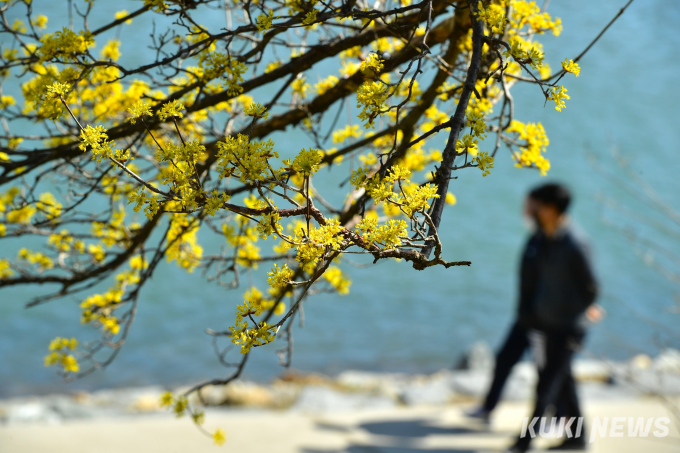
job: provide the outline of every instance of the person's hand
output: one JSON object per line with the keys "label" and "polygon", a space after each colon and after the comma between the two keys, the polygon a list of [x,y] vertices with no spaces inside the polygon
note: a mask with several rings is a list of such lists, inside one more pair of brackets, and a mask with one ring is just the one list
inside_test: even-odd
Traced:
{"label": "person's hand", "polygon": [[586,317],[590,322],[594,323],[598,323],[605,317],[606,313],[603,307],[597,304],[592,304],[587,308],[586,313]]}

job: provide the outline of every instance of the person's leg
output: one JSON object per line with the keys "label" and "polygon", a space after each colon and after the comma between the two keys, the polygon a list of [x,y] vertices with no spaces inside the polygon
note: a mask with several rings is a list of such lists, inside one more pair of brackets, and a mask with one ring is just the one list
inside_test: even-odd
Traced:
{"label": "person's leg", "polygon": [[[535,417],[540,417],[544,416],[546,409],[549,405],[557,402],[565,381],[571,374],[571,370],[570,366],[573,350],[568,344],[568,339],[567,335],[558,333],[545,334],[545,355],[543,363],[543,368],[539,370],[539,377],[536,389],[536,399],[533,414],[531,420]],[[514,451],[526,451],[532,439],[529,432],[520,434],[513,448]],[[534,431],[538,432],[540,422],[536,422]]]}
{"label": "person's leg", "polygon": [[490,412],[496,407],[500,398],[505,383],[512,369],[521,358],[528,345],[527,332],[525,328],[519,326],[516,322],[511,329],[503,345],[496,355],[496,360],[494,370],[493,380],[482,407],[485,411]]}
{"label": "person's leg", "polygon": [[[577,432],[579,423],[579,419],[581,419],[582,415],[578,398],[575,380],[570,366],[569,373],[565,378],[560,392],[558,408],[562,408],[564,412],[560,415],[565,417],[567,424],[571,418],[570,432],[573,437],[568,437],[565,432],[562,443],[549,450],[574,450],[586,447],[586,437],[585,424],[583,421],[579,432]],[[568,340],[572,342],[568,346],[574,351],[580,347],[582,340],[582,336],[575,336]]]}

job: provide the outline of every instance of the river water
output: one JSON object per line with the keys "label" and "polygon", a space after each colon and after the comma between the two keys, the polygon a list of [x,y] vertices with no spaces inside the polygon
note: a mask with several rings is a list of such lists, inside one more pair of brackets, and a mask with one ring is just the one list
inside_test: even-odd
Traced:
{"label": "river water", "polygon": [[[612,214],[603,206],[603,196],[645,218],[668,223],[639,197],[641,184],[621,171],[611,156],[614,149],[627,158],[635,175],[650,184],[670,206],[680,208],[678,107],[680,100],[678,87],[680,2],[665,0],[637,0],[581,62],[581,76],[563,79],[571,97],[561,114],[543,103],[542,96],[535,86],[519,86],[514,89],[517,119],[543,122],[551,142],[548,152],[552,165],[548,178],[540,178],[536,172],[514,168],[508,153],[501,151],[490,176],[483,179],[477,169],[464,172],[450,185],[459,202],[446,210],[441,230],[446,260],[472,260],[472,267],[415,271],[406,263],[387,262],[361,269],[345,266],[353,281],[349,296],[319,294],[305,304],[305,326],[295,330],[294,369],[334,374],[346,369],[428,372],[453,366],[462,352],[480,340],[497,347],[511,321],[516,299],[517,257],[529,231],[520,217],[522,197],[531,186],[549,179],[567,182],[575,194],[573,219],[590,236],[603,295],[599,302],[609,311],[605,321],[590,331],[585,354],[622,360],[638,353],[656,354],[663,347],[680,347],[680,314],[675,311],[678,286],[653,269],[655,254],[640,258],[640,248],[617,229],[627,225],[660,241],[665,250],[680,255],[680,242],[664,239],[643,225]],[[41,363],[48,343],[54,336],[93,335],[79,324],[78,301],[66,300],[27,310],[22,306],[34,290],[23,288],[0,291],[0,396],[154,384],[171,385],[222,376],[228,372],[215,359],[205,328],[222,329],[233,323],[233,312],[242,292],[229,292],[205,282],[199,272],[189,276],[172,265],[164,265],[143,292],[137,319],[123,351],[110,367],[73,384],[65,384]],[[553,0],[549,11],[563,20],[565,30],[559,38],[544,37],[547,60],[555,69],[561,60],[578,54],[626,2],[621,1]],[[249,379],[266,380],[281,373],[273,344],[255,351],[244,375]],[[299,149],[303,136],[291,131],[273,137],[278,146]],[[106,2],[103,10],[136,9],[134,2]],[[336,183],[322,173],[317,178],[317,186],[330,189]],[[46,13],[56,23],[62,12]],[[202,244],[208,248],[221,246],[214,241]],[[616,180],[606,177],[600,169],[615,175]],[[624,189],[626,183],[635,188],[632,192]]]}

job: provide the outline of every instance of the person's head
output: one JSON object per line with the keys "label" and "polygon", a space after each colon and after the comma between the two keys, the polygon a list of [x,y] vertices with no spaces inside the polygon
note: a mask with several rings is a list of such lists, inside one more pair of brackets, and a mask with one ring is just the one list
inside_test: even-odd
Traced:
{"label": "person's head", "polygon": [[556,183],[546,183],[531,190],[527,198],[527,206],[530,206],[533,216],[542,230],[548,234],[551,235],[560,224],[569,207],[571,199],[571,195],[568,189],[563,185]]}

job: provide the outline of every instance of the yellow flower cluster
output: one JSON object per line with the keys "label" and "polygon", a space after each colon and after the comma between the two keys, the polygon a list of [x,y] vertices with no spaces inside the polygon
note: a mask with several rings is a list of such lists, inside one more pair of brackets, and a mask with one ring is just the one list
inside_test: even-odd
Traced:
{"label": "yellow flower cluster", "polygon": [[256,118],[267,119],[269,115],[265,106],[262,106],[261,104],[253,102],[243,111],[244,115],[249,116]]}
{"label": "yellow flower cluster", "polygon": [[337,130],[333,132],[332,137],[334,143],[341,143],[350,138],[360,138],[363,134],[358,125],[351,125],[347,124],[344,128]]}
{"label": "yellow flower cluster", "polygon": [[378,224],[376,216],[365,216],[356,228],[363,233],[364,238],[369,245],[379,244],[389,249],[393,249],[401,245],[401,239],[408,237],[408,224],[403,220],[396,220],[392,219],[383,224]]}
{"label": "yellow flower cluster", "polygon": [[566,108],[564,101],[570,99],[569,95],[566,94],[568,90],[561,85],[559,86],[550,88],[549,99],[554,101],[556,105],[554,110],[560,111],[564,108]]}
{"label": "yellow flower cluster", "polygon": [[32,252],[25,248],[21,248],[18,253],[18,258],[30,264],[34,264],[38,266],[38,271],[41,271],[53,268],[54,264],[51,258],[44,254],[40,252]]}
{"label": "yellow flower cluster", "polygon": [[189,411],[193,420],[198,425],[203,424],[205,417],[204,412],[198,410],[190,411],[189,402],[186,396],[182,395],[175,396],[170,392],[163,392],[159,398],[159,405],[163,408],[171,408],[178,419],[183,416]]}
{"label": "yellow flower cluster", "polygon": [[133,124],[135,124],[137,119],[141,118],[146,115],[152,115],[151,109],[149,104],[145,103],[141,100],[138,100],[132,107],[127,110],[131,115],[129,121]]}
{"label": "yellow flower cluster", "polygon": [[476,14],[486,25],[492,33],[501,34],[503,33],[507,20],[505,16],[505,2],[501,1],[500,3],[491,3],[486,9],[484,5],[481,0],[479,0],[477,7],[478,11]]}
{"label": "yellow flower cluster", "polygon": [[87,32],[82,31],[77,34],[65,27],[53,34],[45,34],[41,40],[41,46],[36,49],[41,61],[47,61],[56,58],[65,61],[76,61],[77,57],[86,52],[89,47],[93,47],[95,43],[93,37]]}
{"label": "yellow flower cluster", "polygon": [[302,22],[303,25],[305,25],[305,28],[310,28],[317,20],[317,15],[318,11],[313,9],[313,10],[307,12],[305,17]]}
{"label": "yellow flower cluster", "polygon": [[320,81],[314,86],[317,91],[318,95],[321,95],[338,84],[339,80],[335,75],[330,75],[324,79]]}
{"label": "yellow flower cluster", "polygon": [[239,133],[237,137],[230,136],[223,142],[218,142],[217,167],[220,173],[220,177],[236,176],[242,183],[252,183],[266,179],[269,166],[268,159],[272,157],[278,157],[278,153],[273,151],[274,143],[271,139],[263,141],[250,140],[248,136]]}
{"label": "yellow flower cluster", "polygon": [[457,140],[456,145],[456,152],[459,154],[468,153],[473,156],[476,156],[478,153],[478,140],[469,134],[465,134],[462,139]]}
{"label": "yellow flower cluster", "polygon": [[0,279],[5,279],[12,276],[14,272],[11,268],[10,260],[6,259],[0,259]]}
{"label": "yellow flower cluster", "polygon": [[382,81],[365,81],[357,92],[357,108],[363,109],[357,117],[364,121],[364,128],[373,128],[376,117],[386,109],[385,103],[388,95],[387,91],[387,87]]}
{"label": "yellow flower cluster", "polygon": [[278,264],[275,264],[274,266],[268,274],[268,282],[271,287],[277,289],[283,288],[288,285],[293,275],[293,271],[284,263],[280,268]]}
{"label": "yellow flower cluster", "polygon": [[290,84],[294,94],[297,94],[300,98],[304,99],[307,95],[310,85],[306,82],[306,78],[300,75]]}
{"label": "yellow flower cluster", "polygon": [[[266,344],[274,340],[275,335],[272,331],[272,327],[265,322],[257,323],[255,327],[249,328],[248,320],[252,320],[255,323],[253,316],[258,316],[273,307],[274,302],[269,299],[265,299],[260,291],[253,287],[244,294],[244,304],[237,306],[235,326],[231,327],[231,334],[232,342],[237,345],[241,345],[241,354],[247,354],[252,346],[258,346]],[[285,309],[285,304],[279,303],[276,308],[277,314],[281,314]]]}
{"label": "yellow flower cluster", "polygon": [[529,32],[543,34],[546,30],[550,30],[555,36],[559,36],[562,30],[561,18],[552,19],[549,13],[545,12],[541,13],[540,8],[534,1],[529,2],[525,0],[510,0],[511,12],[510,16],[512,29],[519,30],[528,25],[529,27]]}
{"label": "yellow flower cluster", "polygon": [[516,166],[521,167],[534,167],[539,169],[541,175],[545,175],[550,167],[550,163],[542,154],[546,149],[549,143],[549,140],[541,123],[522,123],[514,119],[506,131],[508,133],[516,133],[519,140],[522,140],[526,143],[520,147],[520,153],[513,153],[513,158],[517,161]]}
{"label": "yellow flower cluster", "polygon": [[102,158],[110,158],[115,156],[114,152],[115,142],[108,140],[108,135],[106,129],[101,125],[93,128],[92,126],[88,125],[81,131],[79,148],[85,152],[90,148],[93,155],[92,160],[100,162]]}
{"label": "yellow flower cluster", "polygon": [[384,62],[376,53],[371,53],[366,59],[361,62],[360,67],[362,72],[369,77],[374,77],[378,75],[384,66]]}
{"label": "yellow flower cluster", "polygon": [[184,109],[184,105],[178,100],[173,100],[163,105],[161,109],[159,110],[158,115],[161,121],[165,121],[169,118],[183,118],[183,113],[180,111]]}
{"label": "yellow flower cluster", "polygon": [[301,229],[295,231],[295,241],[297,248],[296,260],[307,269],[313,269],[313,266],[317,264],[318,260],[325,256],[327,252],[332,250],[336,251],[340,249],[343,238],[341,234],[342,226],[334,219],[329,219],[326,224],[315,227],[311,226],[308,233]]}
{"label": "yellow flower cluster", "polygon": [[475,163],[482,172],[482,176],[484,177],[490,174],[490,169],[492,169],[494,165],[494,158],[487,153],[489,152],[482,152],[474,159],[473,163]]}
{"label": "yellow flower cluster", "polygon": [[565,59],[561,64],[563,68],[566,72],[572,73],[577,77],[578,77],[580,73],[580,69],[579,65],[572,60],[568,59]]}
{"label": "yellow flower cluster", "polygon": [[78,373],[80,368],[77,359],[68,351],[75,351],[78,346],[78,341],[74,338],[69,339],[57,337],[50,343],[49,347],[50,353],[45,357],[44,362],[46,367],[52,366],[58,364],[62,366],[64,373]]}
{"label": "yellow flower cluster", "polygon": [[49,236],[48,240],[48,244],[50,245],[60,252],[65,253],[73,250],[79,253],[84,253],[85,249],[85,244],[80,240],[76,240],[66,229],[62,229],[59,234],[53,234]]}
{"label": "yellow flower cluster", "polygon": [[[436,185],[429,184],[419,185],[411,183],[409,178],[411,173],[409,169],[399,165],[394,165],[382,181],[377,175],[369,176],[362,167],[353,172],[350,182],[358,188],[365,188],[366,192],[373,198],[376,204],[385,203],[396,207],[408,217],[413,217],[416,213],[424,211],[430,207],[429,200],[433,198],[438,198]],[[391,214],[393,210],[386,207],[386,213]],[[396,194],[393,189],[396,185],[399,189]]]}
{"label": "yellow flower cluster", "polygon": [[262,14],[257,17],[256,22],[257,27],[259,32],[263,33],[268,30],[272,27],[272,22],[274,18],[274,14],[273,10],[269,10],[266,15]]}
{"label": "yellow flower cluster", "polygon": [[543,66],[544,54],[539,49],[537,44],[528,42],[519,36],[513,35],[509,40],[510,49],[504,52],[504,55],[507,59],[511,56],[517,61],[523,64],[527,64],[534,69],[538,70]]}
{"label": "yellow flower cluster", "polygon": [[197,234],[199,227],[198,221],[184,214],[173,214],[167,236],[168,248],[166,252],[166,258],[168,262],[177,261],[177,264],[188,272],[192,272],[199,265],[203,252],[203,248],[197,243]]}
{"label": "yellow flower cluster", "polygon": [[298,154],[293,161],[292,167],[294,171],[302,175],[307,176],[317,172],[319,169],[319,165],[323,157],[323,153],[322,151],[310,148],[309,150],[302,149]]}
{"label": "yellow flower cluster", "polygon": [[100,222],[92,222],[91,233],[96,237],[101,238],[102,243],[107,247],[111,247],[117,244],[121,245],[125,245],[124,239],[127,237],[127,231],[124,224],[125,212],[122,208],[119,210],[114,210],[110,221],[106,223]]}
{"label": "yellow flower cluster", "polygon": [[332,266],[327,269],[323,275],[323,278],[336,290],[338,294],[343,295],[348,295],[351,282],[339,268],[335,266]]}

